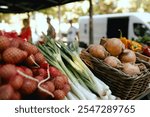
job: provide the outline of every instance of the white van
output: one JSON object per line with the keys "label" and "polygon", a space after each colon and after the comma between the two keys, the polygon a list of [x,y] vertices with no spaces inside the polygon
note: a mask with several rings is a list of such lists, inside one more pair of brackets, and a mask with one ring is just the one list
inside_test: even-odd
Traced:
{"label": "white van", "polygon": [[[93,18],[93,43],[99,43],[101,38],[104,37],[109,37],[107,38],[116,37],[120,37],[120,33],[118,30],[120,29],[122,32],[123,36],[128,38],[131,39],[137,39],[139,35],[140,36],[144,36],[145,34],[150,36],[150,13],[119,13],[117,14],[112,14],[98,15],[94,15]],[[89,16],[83,16],[79,18],[79,35],[80,41],[85,43],[88,44],[89,44]]]}

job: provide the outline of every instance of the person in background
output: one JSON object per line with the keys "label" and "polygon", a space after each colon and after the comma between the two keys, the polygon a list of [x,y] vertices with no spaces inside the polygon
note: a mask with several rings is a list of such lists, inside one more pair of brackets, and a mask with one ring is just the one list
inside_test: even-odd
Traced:
{"label": "person in background", "polygon": [[67,36],[68,42],[72,42],[76,40],[78,41],[79,37],[78,39],[78,32],[77,28],[72,25],[73,21],[72,23],[72,20],[69,20],[70,28],[68,30]]}
{"label": "person in background", "polygon": [[78,48],[79,44],[78,46],[79,39],[78,32],[77,28],[72,25],[73,21],[72,23],[72,20],[69,20],[70,28],[68,30],[67,37],[68,45],[69,47],[74,46],[77,50]]}
{"label": "person in background", "polygon": [[23,28],[21,30],[20,36],[22,39],[32,43],[32,34],[29,21],[29,18],[25,19],[23,19]]}
{"label": "person in background", "polygon": [[54,39],[55,39],[56,35],[55,29],[54,28],[51,23],[51,18],[49,17],[47,17],[48,28],[47,31],[47,36],[49,36]]}

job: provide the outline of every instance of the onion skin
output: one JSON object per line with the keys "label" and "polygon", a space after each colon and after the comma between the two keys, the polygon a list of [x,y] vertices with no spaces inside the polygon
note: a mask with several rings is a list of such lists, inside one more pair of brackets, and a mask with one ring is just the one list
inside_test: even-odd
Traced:
{"label": "onion skin", "polygon": [[131,50],[127,49],[125,49],[121,55],[120,54],[119,58],[122,63],[129,63],[127,62],[131,63],[135,63],[136,61],[136,57],[135,53]]}
{"label": "onion skin", "polygon": [[18,64],[22,62],[26,59],[27,55],[28,55],[26,51],[23,51],[15,47],[11,47],[9,48],[8,48],[4,51],[2,55],[3,59],[4,62],[12,64]]}
{"label": "onion skin", "polygon": [[64,91],[65,95],[67,95],[67,94],[71,89],[70,85],[69,84],[65,84],[62,90]]}
{"label": "onion skin", "polygon": [[110,38],[112,39],[108,39],[104,45],[105,49],[113,56],[117,56],[120,55],[125,47],[123,43],[122,43],[120,39],[116,38]]}
{"label": "onion skin", "polygon": [[111,66],[112,67],[117,68],[120,64],[121,66],[121,61],[117,58],[113,56],[109,56],[105,58],[104,61],[106,64]]}
{"label": "onion skin", "polygon": [[17,91],[15,92],[14,92],[11,98],[11,100],[21,100],[21,94]]}
{"label": "onion skin", "polygon": [[2,85],[0,88],[0,100],[10,100],[13,95],[14,91],[14,90],[11,85],[7,84],[6,85]]}
{"label": "onion skin", "polygon": [[4,50],[10,46],[10,42],[9,38],[8,38],[4,36],[0,36],[0,52],[4,51]]}
{"label": "onion skin", "polygon": [[38,73],[38,69],[36,68],[31,68],[33,75],[34,76],[38,76],[39,74]]}
{"label": "onion skin", "polygon": [[21,43],[19,47],[20,49],[25,51],[29,54],[28,55],[34,54],[33,55],[37,53],[38,52],[38,48],[30,43],[28,42],[23,42],[25,43]]}
{"label": "onion skin", "polygon": [[29,76],[33,76],[33,73],[31,69],[26,67],[24,67],[24,73]]}
{"label": "onion skin", "polygon": [[44,79],[43,76],[36,76],[34,77],[40,81],[42,81]]}
{"label": "onion skin", "polygon": [[56,89],[63,89],[63,88],[65,84],[65,79],[63,77],[59,76],[58,76],[54,78],[54,84]]}
{"label": "onion skin", "polygon": [[[50,83],[49,82],[49,81],[42,83],[41,86],[42,88],[50,92],[55,90],[55,87],[53,87],[54,85]],[[47,99],[52,97],[47,93],[42,91],[43,90],[38,89],[36,93],[37,93],[38,97],[41,99]],[[50,80],[50,82],[51,82],[51,81]],[[50,85],[51,85],[51,86],[50,87]],[[52,85],[53,85],[53,86],[52,87]]]}
{"label": "onion skin", "polygon": [[49,69],[50,75],[53,79],[54,78],[61,75],[62,74],[61,71],[56,68],[57,67],[50,66]]}
{"label": "onion skin", "polygon": [[93,44],[89,46],[88,50],[91,55],[97,58],[101,59],[105,59],[106,55],[107,57],[107,52],[103,46],[101,45],[99,45]]}
{"label": "onion skin", "polygon": [[11,78],[9,82],[9,85],[10,83],[12,87],[16,90],[20,89],[22,85],[24,80],[22,76],[18,75],[16,75],[16,76]]}
{"label": "onion skin", "polygon": [[38,68],[37,72],[38,74],[38,76],[42,76],[44,78],[48,77],[47,76],[47,71],[46,70],[42,68]]}
{"label": "onion skin", "polygon": [[8,82],[11,77],[15,76],[17,72],[16,69],[15,65],[10,64],[6,64],[1,67],[0,68],[0,79],[1,77],[4,82]]}
{"label": "onion skin", "polygon": [[61,77],[63,77],[65,85],[66,84],[70,83],[68,81],[68,77],[64,74],[62,74]]}
{"label": "onion skin", "polygon": [[49,81],[45,82],[45,85],[47,85],[50,92],[54,92],[55,88],[55,86],[53,82]]}
{"label": "onion skin", "polygon": [[122,71],[127,74],[131,76],[140,74],[141,73],[139,67],[135,64],[128,63],[124,63]]}
{"label": "onion skin", "polygon": [[20,43],[19,43],[18,39],[14,39],[12,40],[11,41],[10,46],[13,47],[14,47],[18,48]]}
{"label": "onion skin", "polygon": [[46,60],[44,61],[40,64],[41,69],[42,68],[47,69],[48,64],[49,65]]}
{"label": "onion skin", "polygon": [[45,61],[45,59],[42,53],[39,52],[35,54],[35,60],[37,64],[38,62],[39,66],[42,62],[43,64],[43,61]]}
{"label": "onion skin", "polygon": [[48,74],[46,70],[46,69],[39,67],[41,68],[31,68],[33,76],[43,76],[41,77],[46,78]]}
{"label": "onion skin", "polygon": [[22,87],[21,86],[20,90],[23,95],[27,95],[32,94],[37,88],[37,84],[38,86],[37,82],[29,79],[24,79],[24,81]]}
{"label": "onion skin", "polygon": [[30,67],[35,65],[34,60],[35,62],[35,58],[34,55],[31,54],[31,55],[27,57],[25,61],[26,65]]}
{"label": "onion skin", "polygon": [[54,93],[54,99],[57,100],[61,100],[65,98],[65,94],[63,90],[55,90]]}
{"label": "onion skin", "polygon": [[[49,95],[49,94],[46,93],[39,89],[38,89],[36,93],[37,93],[37,96],[41,99],[48,99]],[[41,87],[46,90],[48,91],[49,90],[47,85],[44,83],[40,85],[42,86]]]}

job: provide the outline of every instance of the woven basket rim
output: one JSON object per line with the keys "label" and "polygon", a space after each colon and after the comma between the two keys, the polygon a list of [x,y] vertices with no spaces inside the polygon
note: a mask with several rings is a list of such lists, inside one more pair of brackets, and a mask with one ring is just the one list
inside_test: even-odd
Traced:
{"label": "woven basket rim", "polygon": [[[148,74],[149,73],[148,69],[146,69],[148,70],[143,72],[142,70],[141,74],[137,75],[135,75],[131,76],[116,68],[114,68],[104,63],[103,60],[100,59],[92,56],[91,54],[86,51],[89,49],[82,49],[81,53],[80,54],[81,57],[83,53],[85,55],[88,57],[92,58],[92,62],[93,61],[97,62],[98,65],[99,61],[103,66],[108,68],[109,66],[109,69],[114,71],[118,72],[118,75],[121,75],[125,77],[119,77],[125,80],[136,80],[140,78],[144,75]],[[141,61],[143,61],[142,59]]]}

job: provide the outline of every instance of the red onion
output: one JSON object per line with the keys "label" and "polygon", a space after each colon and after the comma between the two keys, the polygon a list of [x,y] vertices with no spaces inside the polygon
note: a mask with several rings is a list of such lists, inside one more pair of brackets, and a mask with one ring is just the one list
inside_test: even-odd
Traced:
{"label": "red onion", "polygon": [[20,89],[23,84],[23,77],[19,75],[17,75],[13,77],[12,76],[9,82],[9,85],[10,83],[12,87],[16,90]]}
{"label": "red onion", "polygon": [[35,81],[28,79],[24,79],[24,81],[22,87],[20,89],[21,93],[25,95],[28,95],[33,93],[37,88],[38,83]]}
{"label": "red onion", "polygon": [[10,84],[8,84],[0,86],[0,100],[10,100],[14,92],[14,90]]}

